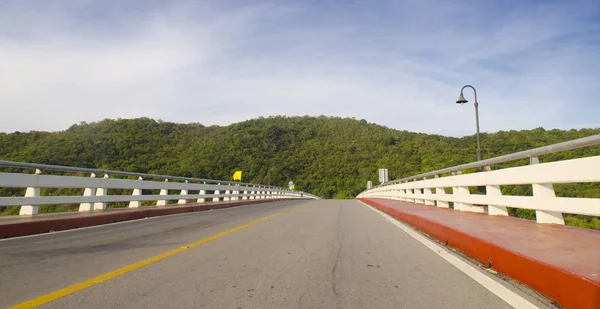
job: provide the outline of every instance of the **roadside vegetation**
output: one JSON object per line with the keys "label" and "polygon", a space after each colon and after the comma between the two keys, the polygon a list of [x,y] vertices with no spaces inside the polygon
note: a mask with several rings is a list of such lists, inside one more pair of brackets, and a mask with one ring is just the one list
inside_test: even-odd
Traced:
{"label": "roadside vegetation", "polygon": [[[96,123],[79,123],[62,132],[0,133],[0,159],[5,160],[95,168],[218,179],[230,179],[234,171],[243,170],[244,182],[260,183],[284,186],[291,180],[296,184],[296,189],[305,191],[327,198],[350,199],[365,189],[368,179],[377,184],[377,168],[388,168],[390,180],[475,161],[475,135],[458,138],[396,130],[362,120],[330,117],[276,117],[249,120],[222,127],[216,126],[206,127],[198,123],[178,124],[143,118],[124,120],[107,119]],[[483,158],[488,158],[596,134],[600,134],[600,129],[560,130],[537,129],[529,130],[482,133]],[[600,198],[600,183],[586,184],[555,184],[556,196]],[[600,147],[591,147],[539,157],[541,162],[545,162],[590,156],[600,155]],[[600,229],[599,217],[565,215],[566,224],[582,227]],[[507,186],[502,188],[504,194],[517,195],[531,195],[531,186]],[[510,209],[512,215],[530,219],[535,218],[535,211]],[[525,160],[492,167],[493,169],[528,164]],[[20,190],[0,189],[0,196],[20,194]],[[13,207],[0,208],[0,214],[14,214]]]}

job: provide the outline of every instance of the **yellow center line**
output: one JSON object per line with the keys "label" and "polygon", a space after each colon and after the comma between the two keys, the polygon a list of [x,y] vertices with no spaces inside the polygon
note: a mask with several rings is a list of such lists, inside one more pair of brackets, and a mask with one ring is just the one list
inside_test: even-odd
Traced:
{"label": "yellow center line", "polygon": [[77,292],[140,268],[151,264],[189,249],[214,240],[224,236],[246,228],[266,220],[309,205],[309,202],[280,212],[269,215],[217,234],[210,236],[189,244],[154,256],[134,263],[104,274],[98,276],[52,292],[13,306],[6,309],[19,309],[34,308],[57,299]]}

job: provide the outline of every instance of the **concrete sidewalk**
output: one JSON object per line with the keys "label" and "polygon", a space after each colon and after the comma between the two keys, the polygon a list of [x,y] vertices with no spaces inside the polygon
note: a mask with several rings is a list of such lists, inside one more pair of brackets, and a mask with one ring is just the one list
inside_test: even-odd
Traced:
{"label": "concrete sidewalk", "polygon": [[568,308],[600,308],[600,231],[559,225],[539,224],[533,221],[511,217],[491,216],[484,214],[464,212],[386,199],[358,199],[411,225],[442,242],[461,251],[482,263],[506,275],[527,285]]}

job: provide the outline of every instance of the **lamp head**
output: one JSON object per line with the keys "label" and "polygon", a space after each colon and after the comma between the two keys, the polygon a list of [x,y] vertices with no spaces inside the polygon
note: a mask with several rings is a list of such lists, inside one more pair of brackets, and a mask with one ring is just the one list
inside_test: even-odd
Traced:
{"label": "lamp head", "polygon": [[458,104],[463,104],[468,102],[464,97],[462,91],[461,91],[460,95],[457,101],[455,102]]}

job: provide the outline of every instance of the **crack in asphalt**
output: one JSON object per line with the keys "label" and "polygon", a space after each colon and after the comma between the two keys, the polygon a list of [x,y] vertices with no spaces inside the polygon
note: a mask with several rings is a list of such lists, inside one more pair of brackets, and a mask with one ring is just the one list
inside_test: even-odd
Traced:
{"label": "crack in asphalt", "polygon": [[337,308],[343,308],[341,302],[340,298],[341,294],[338,290],[337,283],[337,274],[339,267],[341,256],[342,244],[340,239],[341,231],[340,224],[341,226],[341,209],[342,209],[341,205],[338,205],[337,235],[336,236],[337,244],[338,250],[337,248],[336,258],[335,262],[331,270],[331,276],[332,280],[331,283],[331,287],[336,299]]}

